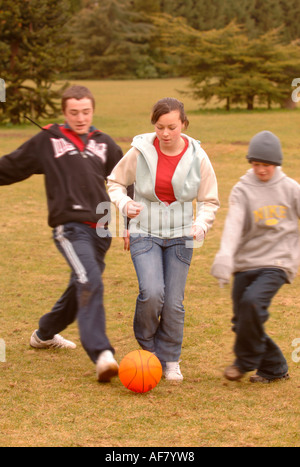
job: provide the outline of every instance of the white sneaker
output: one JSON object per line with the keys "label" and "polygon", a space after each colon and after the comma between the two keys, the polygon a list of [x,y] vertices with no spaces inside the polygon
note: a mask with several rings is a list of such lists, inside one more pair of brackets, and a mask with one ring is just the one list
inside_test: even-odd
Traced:
{"label": "white sneaker", "polygon": [[104,350],[99,356],[96,365],[96,372],[97,378],[99,382],[110,382],[111,378],[117,376],[118,374],[119,366],[117,362],[114,358],[113,353],[109,350]]}
{"label": "white sneaker", "polygon": [[54,339],[44,341],[40,339],[37,335],[37,330],[35,330],[32,335],[30,341],[30,346],[34,348],[43,349],[50,348],[57,349],[61,348],[70,349],[74,349],[76,348],[76,344],[63,338],[63,337],[58,334],[57,334],[52,338]]}
{"label": "white sneaker", "polygon": [[164,371],[164,375],[166,380],[173,381],[181,381],[183,380],[183,376],[181,372],[179,362],[166,362],[166,367]]}

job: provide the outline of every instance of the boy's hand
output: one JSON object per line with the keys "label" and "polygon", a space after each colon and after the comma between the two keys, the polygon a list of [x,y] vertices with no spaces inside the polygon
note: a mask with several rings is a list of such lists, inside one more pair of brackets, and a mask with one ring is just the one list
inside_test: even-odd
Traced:
{"label": "boy's hand", "polygon": [[229,284],[229,281],[223,279],[219,279],[219,284],[220,288],[224,288],[225,286]]}

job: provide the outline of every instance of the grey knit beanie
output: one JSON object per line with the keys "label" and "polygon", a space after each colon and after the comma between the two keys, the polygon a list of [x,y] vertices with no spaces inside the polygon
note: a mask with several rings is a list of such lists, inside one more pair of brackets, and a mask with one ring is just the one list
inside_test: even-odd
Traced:
{"label": "grey knit beanie", "polygon": [[251,140],[249,146],[247,158],[250,162],[254,161],[268,164],[272,165],[281,166],[282,164],[283,157],[281,145],[279,138],[276,135],[269,131],[263,131],[256,134]]}

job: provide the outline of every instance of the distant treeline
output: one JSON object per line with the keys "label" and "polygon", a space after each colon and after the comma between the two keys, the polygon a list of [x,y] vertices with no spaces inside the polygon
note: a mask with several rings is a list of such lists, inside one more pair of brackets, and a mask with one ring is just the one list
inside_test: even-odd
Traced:
{"label": "distant treeline", "polygon": [[[181,75],[182,71],[174,66],[174,61],[163,47],[164,36],[168,33],[170,17],[179,18],[182,24],[183,35],[187,27],[200,31],[219,30],[234,22],[241,26],[249,39],[255,39],[269,31],[278,29],[281,43],[287,44],[300,38],[300,0],[100,0],[72,0],[72,17],[69,24],[71,36],[70,40],[77,50],[77,56],[71,64],[70,78],[152,78],[176,76]],[[180,44],[181,38],[180,32],[173,40],[173,45]]]}
{"label": "distant treeline", "polygon": [[269,107],[273,104],[289,105],[292,79],[299,77],[300,61],[300,0],[59,0],[0,0],[0,78],[6,83],[6,102],[0,105],[0,122],[22,123],[26,114],[38,119],[49,118],[58,113],[57,99],[61,92],[52,86],[56,81],[71,79],[146,79],[184,76],[191,79],[191,92],[195,98],[207,102],[214,96],[226,101],[228,111],[233,104],[242,103],[250,110],[258,99]]}

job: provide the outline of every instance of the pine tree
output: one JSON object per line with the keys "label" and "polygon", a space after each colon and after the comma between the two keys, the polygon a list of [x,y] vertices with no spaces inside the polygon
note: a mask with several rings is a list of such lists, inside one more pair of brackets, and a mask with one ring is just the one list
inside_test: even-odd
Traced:
{"label": "pine tree", "polygon": [[70,0],[70,9],[72,14],[78,11],[83,7],[82,0]]}
{"label": "pine tree", "polygon": [[188,25],[200,31],[207,31],[213,29],[222,29],[234,21],[238,24],[243,25],[249,37],[254,38],[267,32],[275,28],[282,26],[282,37],[287,43],[300,37],[300,5],[299,0],[209,0],[160,0],[161,13],[166,13],[175,17],[184,17],[187,21]]}
{"label": "pine tree", "polygon": [[[168,22],[169,26],[168,33],[161,37],[164,41],[166,49],[178,59],[178,67],[183,76],[189,76],[190,80],[191,95],[198,100],[208,102],[215,96],[221,101],[225,99],[227,111],[235,103],[246,104],[248,110],[252,110],[257,99],[270,107],[272,103],[284,104],[291,95],[291,83],[300,67],[300,50],[298,42],[285,45],[281,43],[280,31],[276,30],[271,31],[255,39],[250,40],[244,30],[234,22],[222,29],[203,32],[196,31],[175,19]],[[179,44],[171,48],[172,41]]]}
{"label": "pine tree", "polygon": [[[195,98],[208,102],[215,96],[221,101],[226,99],[226,109],[230,110],[235,95],[236,89],[232,84],[241,77],[239,58],[245,49],[247,42],[247,38],[243,33],[242,28],[234,23],[231,23],[223,29],[207,31],[199,34],[196,47],[194,48],[192,60],[188,56],[186,62],[184,59],[182,65],[185,71],[185,75],[190,74],[192,94]],[[192,63],[192,69],[188,70]]]}
{"label": "pine tree", "polygon": [[284,26],[283,29],[283,36],[286,42],[290,42],[295,39],[300,37],[300,4],[299,0],[280,0],[279,2],[282,14],[281,15],[281,20]]}
{"label": "pine tree", "polygon": [[0,24],[0,63],[1,77],[6,81],[6,103],[1,107],[0,121],[8,120],[14,124],[22,123],[25,113],[35,119],[51,117],[57,114],[58,110],[55,100],[60,93],[50,89],[51,85],[58,79],[60,75],[68,66],[70,59],[70,49],[66,43],[66,34],[64,28],[68,15],[69,2],[64,0],[57,2],[53,0],[0,0],[1,19]]}
{"label": "pine tree", "polygon": [[161,10],[160,4],[160,0],[131,0],[130,5],[130,7],[132,11],[141,12],[148,14],[159,13]]}
{"label": "pine tree", "polygon": [[282,12],[278,0],[255,0],[252,7],[249,11],[250,18],[252,19],[253,25],[253,29],[248,31],[250,37],[256,37],[269,31],[279,27],[282,23]]}
{"label": "pine tree", "polygon": [[100,3],[87,1],[85,7],[73,20],[70,25],[71,30],[76,30],[73,40],[74,45],[80,52],[79,59],[75,62],[71,76],[78,78],[126,78],[139,77],[143,78],[156,77],[155,65],[150,56],[151,51],[150,45],[153,29],[150,23],[145,21],[144,15],[132,10],[131,2],[127,0],[104,0]]}

